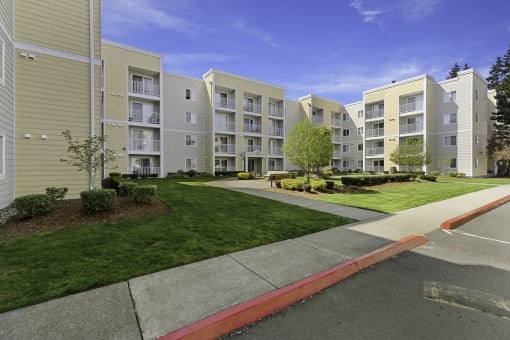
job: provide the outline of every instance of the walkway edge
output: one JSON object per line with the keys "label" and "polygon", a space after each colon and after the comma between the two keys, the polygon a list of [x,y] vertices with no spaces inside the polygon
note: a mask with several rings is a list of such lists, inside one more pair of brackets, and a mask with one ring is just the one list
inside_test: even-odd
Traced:
{"label": "walkway edge", "polygon": [[443,222],[440,227],[445,230],[450,230],[455,229],[459,227],[473,219],[481,215],[502,205],[510,200],[510,194],[504,197],[489,203],[480,207],[458,216]]}
{"label": "walkway edge", "polygon": [[308,297],[353,275],[370,266],[396,255],[422,245],[428,241],[424,236],[411,235],[400,240],[370,252],[308,277],[302,280],[254,298],[213,315],[178,329],[159,338],[160,340],[181,339],[214,339],[249,324],[286,307],[300,300]]}

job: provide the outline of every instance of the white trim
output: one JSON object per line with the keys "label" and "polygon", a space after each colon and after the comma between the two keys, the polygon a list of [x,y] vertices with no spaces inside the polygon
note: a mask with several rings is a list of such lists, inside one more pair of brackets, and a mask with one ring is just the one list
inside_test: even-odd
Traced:
{"label": "white trim", "polygon": [[3,24],[1,20],[0,23],[0,29],[5,35],[11,44],[14,44],[14,39],[9,34],[9,32],[5,26]]}
{"label": "white trim", "polygon": [[163,54],[158,53],[146,50],[123,44],[111,41],[105,39],[101,39],[101,44],[106,45],[110,45],[110,46],[119,48],[134,52],[143,54],[159,58],[164,58]]}
{"label": "white trim", "polygon": [[6,178],[5,173],[5,164],[6,160],[5,153],[6,147],[5,149],[6,139],[5,135],[0,133],[0,140],[3,142],[0,144],[1,152],[1,156],[0,154],[1,160],[0,158],[1,163],[0,170],[0,180],[4,180]]}
{"label": "white trim", "polygon": [[[90,64],[91,60],[90,56],[83,56],[72,53],[67,52],[44,47],[18,41],[14,41],[14,48],[43,54],[51,56],[70,60]],[[92,59],[93,64],[97,66],[101,66],[101,59]]]}
{"label": "white trim", "polygon": [[6,50],[5,43],[0,36],[0,85],[5,86],[5,78],[6,66],[5,68],[6,62],[6,57],[5,48]]}

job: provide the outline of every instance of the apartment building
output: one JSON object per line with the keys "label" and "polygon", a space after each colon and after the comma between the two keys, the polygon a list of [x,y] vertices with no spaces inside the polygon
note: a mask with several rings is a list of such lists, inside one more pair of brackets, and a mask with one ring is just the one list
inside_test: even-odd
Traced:
{"label": "apartment building", "polygon": [[[61,1],[53,0],[42,1],[36,0],[14,1],[14,27],[15,127],[14,131],[15,196],[45,192],[45,188],[55,186],[65,186],[69,188],[69,197],[77,197],[79,192],[89,187],[90,181],[88,174],[59,161],[66,157],[67,145],[62,134],[64,130],[70,130],[73,137],[83,139],[89,136],[101,134],[100,125],[101,99],[100,82],[101,78],[100,13],[100,0]],[[7,20],[12,26],[12,19],[3,8],[1,12],[2,20]],[[13,2],[2,1],[2,7]],[[13,64],[8,61],[8,73]],[[11,82],[10,75],[6,73],[7,81]],[[14,165],[9,161],[8,170]],[[7,39],[5,44],[13,44]]]}
{"label": "apartment building", "polygon": [[363,102],[358,102],[345,105],[340,117],[340,121],[335,120],[333,125],[337,128],[332,130],[333,134],[333,142],[341,144],[338,148],[340,152],[340,157],[337,159],[333,158],[332,166],[338,170],[342,171],[357,170],[364,170],[364,132],[365,126]]}
{"label": "apartment building", "polygon": [[0,1],[0,208],[9,204],[15,198],[15,190],[14,183],[15,179],[14,172],[14,69],[14,15],[13,17],[14,5],[13,0]]}

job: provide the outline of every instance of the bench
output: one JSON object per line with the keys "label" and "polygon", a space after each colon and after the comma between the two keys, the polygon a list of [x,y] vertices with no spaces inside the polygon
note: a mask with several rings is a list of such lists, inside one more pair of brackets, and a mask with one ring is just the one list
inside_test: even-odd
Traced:
{"label": "bench", "polygon": [[281,171],[277,172],[270,172],[272,171],[268,172],[268,179],[271,183],[271,188],[273,185],[273,181],[275,181],[283,179],[295,179],[296,177],[296,173],[292,172],[285,172]]}

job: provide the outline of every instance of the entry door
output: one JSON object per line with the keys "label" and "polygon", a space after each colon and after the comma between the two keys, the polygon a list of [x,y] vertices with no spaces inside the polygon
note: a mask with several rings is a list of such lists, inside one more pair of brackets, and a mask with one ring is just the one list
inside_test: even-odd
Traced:
{"label": "entry door", "polygon": [[248,159],[248,172],[255,172],[255,160],[253,159]]}

